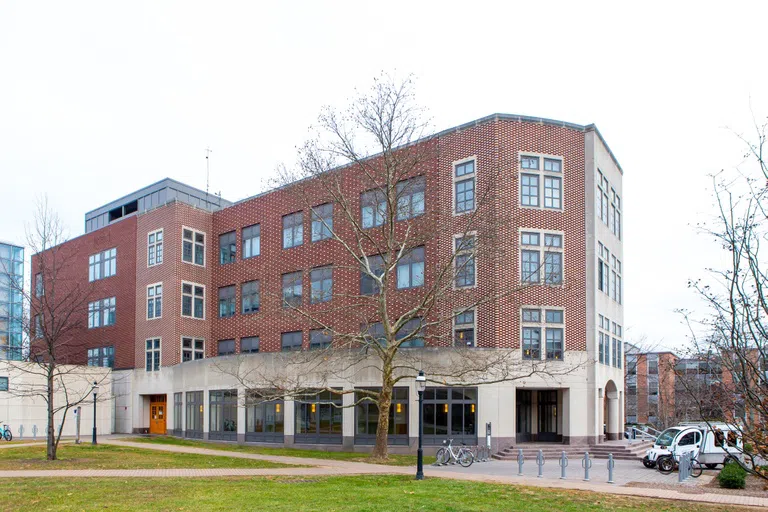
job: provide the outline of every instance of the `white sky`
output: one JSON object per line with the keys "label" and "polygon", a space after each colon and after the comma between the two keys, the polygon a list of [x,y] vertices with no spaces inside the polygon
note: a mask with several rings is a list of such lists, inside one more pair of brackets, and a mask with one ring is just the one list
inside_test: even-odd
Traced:
{"label": "white sky", "polygon": [[647,334],[648,340],[672,348],[683,344],[686,333],[674,308],[702,309],[686,283],[720,260],[715,246],[691,227],[711,213],[708,173],[742,163],[743,148],[726,126],[743,133],[750,130],[750,101],[757,115],[768,114],[768,82],[764,30],[768,3],[678,3],[572,2],[545,5],[541,2],[281,2],[267,8],[252,2],[41,2],[1,0],[0,17],[0,238],[23,243],[25,224],[32,219],[34,198],[44,192],[75,236],[82,233],[85,212],[166,176],[205,189],[205,146],[212,147],[211,189],[234,201],[264,189],[279,162],[293,163],[295,152],[323,105],[343,107],[356,88],[367,88],[381,71],[416,75],[419,102],[428,109],[438,130],[498,112],[547,117],[581,124],[596,123],[624,168],[625,273],[625,331],[629,342]]}

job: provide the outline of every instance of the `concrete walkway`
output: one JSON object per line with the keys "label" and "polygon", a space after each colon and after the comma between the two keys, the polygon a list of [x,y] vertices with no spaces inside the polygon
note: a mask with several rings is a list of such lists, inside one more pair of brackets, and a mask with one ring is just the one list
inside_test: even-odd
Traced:
{"label": "concrete walkway", "polygon": [[[414,475],[415,467],[389,466],[329,459],[318,459],[302,457],[277,456],[182,446],[141,443],[112,439],[101,439],[102,444],[179,453],[190,453],[214,456],[263,460],[288,464],[312,466],[307,468],[221,469],[153,469],[129,470],[39,470],[3,471],[0,475],[4,478],[76,477],[177,478],[243,476],[326,476],[383,474]],[[575,477],[568,480],[544,479],[528,476],[518,477],[499,470],[500,461],[474,465],[468,470],[429,466],[425,467],[425,475],[429,478],[442,478],[489,483],[587,491],[608,494],[729,505],[768,508],[768,498],[709,493],[691,494],[669,489],[630,487],[583,481]]]}

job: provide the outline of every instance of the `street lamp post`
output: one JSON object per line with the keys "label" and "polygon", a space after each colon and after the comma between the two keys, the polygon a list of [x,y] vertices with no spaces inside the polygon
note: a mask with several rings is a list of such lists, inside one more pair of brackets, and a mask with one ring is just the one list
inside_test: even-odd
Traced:
{"label": "street lamp post", "polygon": [[99,390],[96,381],[94,381],[92,390],[93,394],[93,426],[92,441],[92,445],[97,445],[97,434],[96,405],[97,395]]}
{"label": "street lamp post", "polygon": [[416,480],[424,480],[423,467],[423,449],[422,445],[423,429],[423,397],[426,386],[426,377],[422,369],[420,370],[418,375],[415,380],[416,382],[416,388],[418,395],[418,439],[417,462],[417,467]]}

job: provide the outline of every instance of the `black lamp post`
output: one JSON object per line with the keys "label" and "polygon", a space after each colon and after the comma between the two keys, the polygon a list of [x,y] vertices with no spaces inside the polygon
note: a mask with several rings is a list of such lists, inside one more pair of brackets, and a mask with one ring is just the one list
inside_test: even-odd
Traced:
{"label": "black lamp post", "polygon": [[418,395],[418,439],[417,462],[417,467],[416,480],[424,480],[423,467],[423,450],[422,446],[423,428],[423,397],[426,386],[426,378],[423,370],[420,370],[418,375],[415,380],[416,382],[416,388]]}
{"label": "black lamp post", "polygon": [[96,406],[96,402],[98,391],[97,381],[94,381],[92,390],[93,394],[93,426],[92,441],[92,445],[97,445],[97,439]]}

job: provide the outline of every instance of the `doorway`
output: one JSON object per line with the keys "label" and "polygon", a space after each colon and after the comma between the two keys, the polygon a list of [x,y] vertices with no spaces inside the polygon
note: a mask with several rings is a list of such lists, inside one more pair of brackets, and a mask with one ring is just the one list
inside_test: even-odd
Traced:
{"label": "doorway", "polygon": [[542,442],[558,442],[562,441],[562,437],[557,433],[557,418],[558,390],[540,390],[538,393],[538,428],[537,441]]}
{"label": "doorway", "polygon": [[166,395],[150,395],[150,415],[149,434],[155,434],[166,435],[166,412],[167,402]]}
{"label": "doorway", "polygon": [[530,442],[533,440],[532,427],[532,402],[533,396],[531,390],[522,390],[518,389],[516,392],[516,438],[517,442]]}

